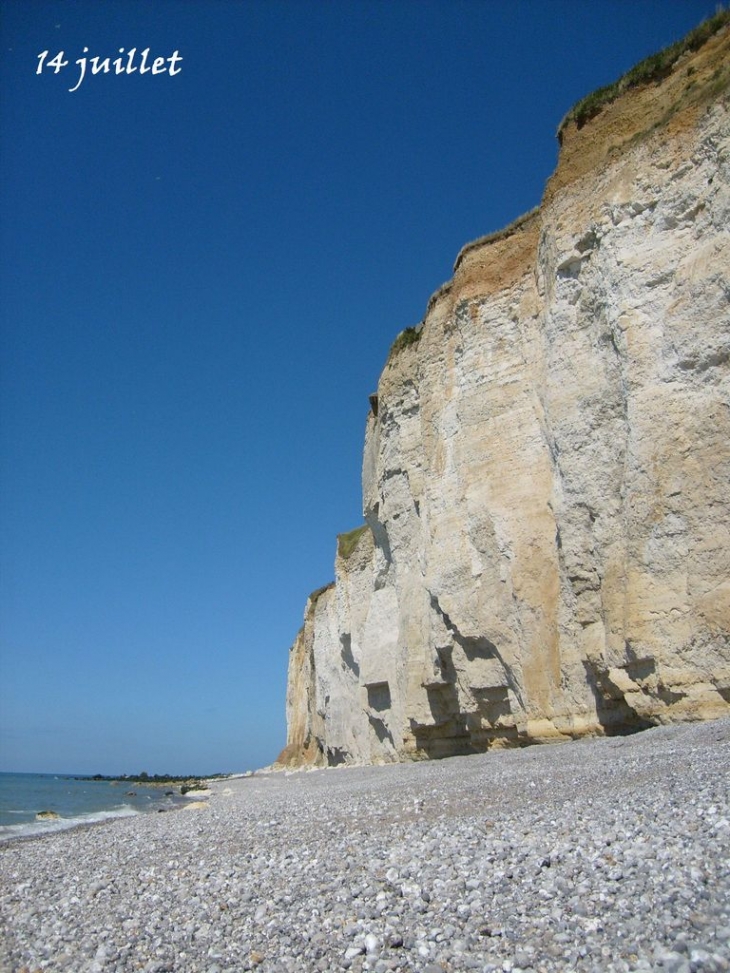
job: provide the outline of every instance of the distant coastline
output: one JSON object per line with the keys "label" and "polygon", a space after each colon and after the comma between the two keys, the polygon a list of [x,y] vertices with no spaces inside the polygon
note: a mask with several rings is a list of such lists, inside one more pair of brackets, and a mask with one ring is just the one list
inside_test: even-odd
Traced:
{"label": "distant coastline", "polygon": [[179,786],[182,795],[190,791],[202,791],[207,789],[209,782],[228,779],[233,775],[229,773],[219,773],[207,775],[181,775],[157,774],[151,775],[145,772],[134,775],[127,774],[112,776],[97,774],[89,776],[83,775],[72,777],[76,781],[99,782],[107,782],[113,784],[138,784],[146,787]]}
{"label": "distant coastline", "polygon": [[210,792],[210,781],[227,779],[227,775],[214,776],[132,775],[115,777],[100,775],[87,776],[58,774],[0,773],[0,843],[17,838],[34,837],[115,818],[170,811],[189,805],[191,798],[205,798]]}

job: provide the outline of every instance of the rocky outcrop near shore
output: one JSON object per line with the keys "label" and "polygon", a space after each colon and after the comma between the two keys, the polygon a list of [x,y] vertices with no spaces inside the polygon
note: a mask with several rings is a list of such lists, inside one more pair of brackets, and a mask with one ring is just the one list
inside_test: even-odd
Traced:
{"label": "rocky outcrop near shore", "polygon": [[728,16],[700,46],[686,45],[671,64],[562,123],[560,160],[539,208],[496,235],[468,244],[457,257],[453,279],[432,297],[422,323],[398,336],[370,404],[363,461],[364,528],[339,538],[335,584],[312,595],[290,657],[284,766],[382,762],[482,751],[494,746],[611,734],[668,722],[711,719],[730,712],[730,54]]}

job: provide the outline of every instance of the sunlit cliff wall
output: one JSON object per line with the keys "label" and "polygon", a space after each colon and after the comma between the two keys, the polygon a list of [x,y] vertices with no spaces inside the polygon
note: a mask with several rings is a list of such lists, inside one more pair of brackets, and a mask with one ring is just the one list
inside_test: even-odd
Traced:
{"label": "sunlit cliff wall", "polygon": [[422,325],[398,338],[382,374],[367,422],[363,468],[364,530],[339,545],[335,584],[309,597],[303,628],[290,653],[285,766],[387,761],[479,751],[488,747],[623,731],[662,722],[711,718],[730,712],[730,30],[724,26],[697,50],[683,53],[666,76],[630,88],[589,119],[567,120],[562,127],[560,160],[539,208],[502,232],[463,248],[451,281],[432,296]]}

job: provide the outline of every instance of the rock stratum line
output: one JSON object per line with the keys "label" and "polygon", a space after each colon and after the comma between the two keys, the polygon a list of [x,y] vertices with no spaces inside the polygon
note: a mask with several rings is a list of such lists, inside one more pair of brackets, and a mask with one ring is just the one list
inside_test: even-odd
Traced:
{"label": "rock stratum line", "polygon": [[716,718],[730,712],[730,29],[726,13],[698,50],[685,49],[671,68],[618,94],[588,119],[567,117],[560,129],[560,159],[539,208],[504,230],[466,246],[457,258],[453,278],[432,297],[422,324],[399,335],[389,356],[367,419],[363,467],[364,529],[339,538],[335,583],[309,597],[302,628],[290,652],[287,704],[288,740],[278,764],[288,766],[389,762],[483,751],[491,747],[619,733],[663,723]]}

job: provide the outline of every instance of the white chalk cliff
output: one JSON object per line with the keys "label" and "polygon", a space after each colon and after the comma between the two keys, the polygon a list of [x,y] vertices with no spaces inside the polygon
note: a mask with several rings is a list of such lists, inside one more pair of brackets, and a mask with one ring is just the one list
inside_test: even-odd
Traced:
{"label": "white chalk cliff", "polygon": [[486,750],[490,746],[567,739],[672,721],[713,718],[730,712],[730,25],[726,16],[697,50],[690,45],[664,70],[562,123],[560,160],[539,208],[500,233],[469,244],[457,257],[453,279],[432,297],[422,324],[401,334],[391,350],[367,419],[363,469],[365,528],[339,538],[335,583],[309,597],[303,626],[291,650],[287,701],[288,743],[278,761],[284,766],[393,761]]}

